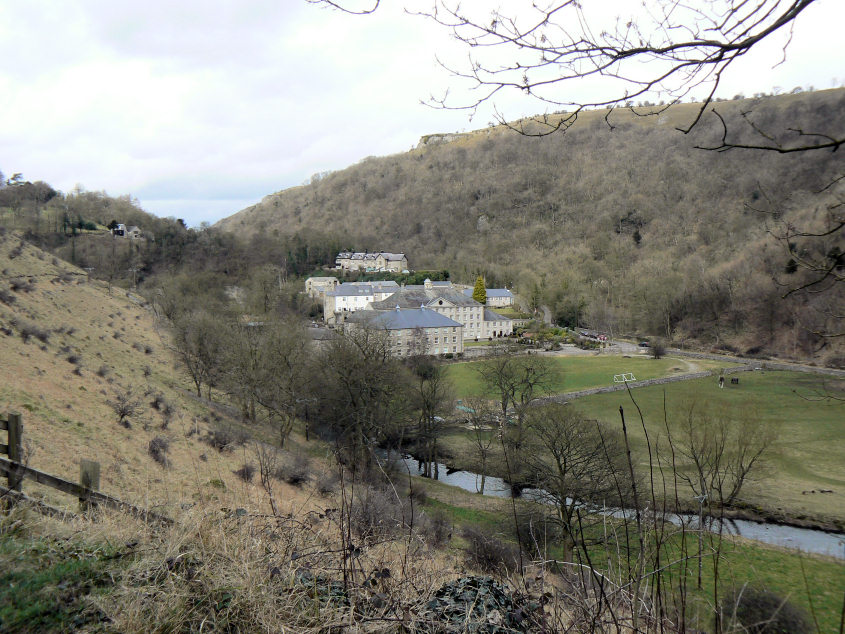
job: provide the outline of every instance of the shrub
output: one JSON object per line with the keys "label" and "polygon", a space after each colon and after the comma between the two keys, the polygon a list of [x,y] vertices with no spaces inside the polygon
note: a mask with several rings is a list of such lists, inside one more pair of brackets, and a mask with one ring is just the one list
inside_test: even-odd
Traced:
{"label": "shrub", "polygon": [[119,388],[115,390],[113,400],[108,403],[118,417],[118,424],[126,428],[132,428],[129,419],[137,414],[140,408],[140,401],[134,397],[132,388],[130,387],[124,390]]}
{"label": "shrub", "polygon": [[438,511],[432,514],[424,513],[420,514],[418,520],[419,532],[425,536],[426,542],[430,547],[441,547],[450,541],[452,534],[453,528],[446,515],[442,511]]}
{"label": "shrub", "polygon": [[419,486],[414,486],[412,485],[409,492],[409,498],[417,505],[421,505],[425,504],[428,499],[428,495],[425,489]]}
{"label": "shrub", "polygon": [[70,353],[66,358],[66,360],[70,363],[74,365],[80,365],[82,360],[80,355],[75,353]]}
{"label": "shrub", "polygon": [[104,364],[97,369],[96,373],[98,377],[104,378],[109,374],[110,370],[108,366]]}
{"label": "shrub", "polygon": [[661,359],[666,353],[666,345],[664,341],[660,339],[656,339],[651,342],[650,353],[653,359]]}
{"label": "shrub", "polygon": [[560,542],[563,536],[561,526],[547,515],[535,512],[523,514],[517,518],[518,531],[516,536],[524,551],[537,558],[547,558],[546,550],[546,545],[553,545]]}
{"label": "shrub", "polygon": [[34,324],[28,323],[22,323],[19,328],[19,333],[23,341],[27,343],[31,337],[34,337],[45,344],[49,342],[50,332]]}
{"label": "shrub", "polygon": [[155,461],[164,467],[170,467],[170,462],[166,455],[169,448],[169,442],[165,437],[158,436],[149,441],[148,452]]}
{"label": "shrub", "polygon": [[364,486],[357,489],[351,505],[349,519],[350,525],[357,535],[362,538],[385,538],[396,534],[403,527],[403,507],[392,491],[370,486]]}
{"label": "shrub", "polygon": [[25,280],[21,278],[10,280],[10,289],[14,292],[22,291],[28,293],[34,290],[34,285],[31,280]]}
{"label": "shrub", "polygon": [[518,569],[520,552],[516,545],[510,544],[483,530],[473,526],[466,526],[463,531],[463,536],[467,543],[465,554],[468,564],[482,571],[493,573],[499,573],[503,571],[511,572]]}
{"label": "shrub", "polygon": [[316,488],[319,493],[324,496],[330,495],[334,492],[338,485],[339,480],[337,474],[333,472],[323,472],[318,478],[316,482]]}
{"label": "shrub", "polygon": [[0,302],[10,306],[16,301],[16,297],[9,292],[8,290],[4,289],[0,289]]}
{"label": "shrub", "polygon": [[728,594],[722,603],[722,619],[724,632],[737,630],[751,634],[800,634],[811,631],[810,624],[804,611],[776,593],[763,589],[759,589],[748,586],[743,586]]}
{"label": "shrub", "polygon": [[244,444],[248,438],[245,433],[221,429],[209,430],[207,434],[202,440],[220,452],[232,449],[236,446]]}
{"label": "shrub", "polygon": [[232,472],[239,477],[245,482],[251,482],[255,474],[256,470],[255,466],[247,463],[245,463],[238,469]]}
{"label": "shrub", "polygon": [[286,457],[280,465],[276,469],[274,475],[278,480],[283,481],[294,486],[299,486],[308,481],[310,477],[310,464],[306,456],[299,455]]}

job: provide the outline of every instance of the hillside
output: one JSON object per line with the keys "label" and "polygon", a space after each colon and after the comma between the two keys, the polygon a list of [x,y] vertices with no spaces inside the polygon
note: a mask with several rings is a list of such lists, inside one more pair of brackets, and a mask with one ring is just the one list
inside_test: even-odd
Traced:
{"label": "hillside", "polygon": [[[243,485],[232,472],[244,462],[244,456],[218,452],[201,439],[214,429],[236,431],[234,423],[190,396],[189,384],[174,363],[166,332],[159,333],[151,309],[137,296],[95,280],[89,280],[85,272],[23,241],[18,234],[3,232],[0,239],[0,412],[17,411],[23,414],[25,448],[31,466],[77,482],[80,459],[87,458],[101,462],[101,490],[136,504],[169,514],[199,494],[214,498],[231,489],[244,495]],[[32,485],[25,490],[59,507],[74,507],[75,501],[56,491]],[[167,466],[156,461],[148,448],[154,438],[162,439],[168,447],[161,452]],[[113,404],[122,400],[135,406],[122,426]],[[217,480],[219,487],[207,484]]]}
{"label": "hillside", "polygon": [[[663,336],[671,339],[802,358],[835,359],[842,352],[811,334],[834,326],[806,295],[780,301],[786,290],[803,282],[800,271],[792,278],[785,244],[774,239],[789,223],[815,229],[827,199],[817,194],[845,169],[842,153],[818,152],[791,155],[745,150],[718,153],[694,147],[718,143],[721,130],[711,114],[688,136],[674,129],[694,117],[696,104],[682,104],[656,116],[639,116],[648,109],[614,111],[608,127],[603,110],[584,113],[568,132],[540,138],[526,137],[498,127],[461,135],[430,135],[409,153],[365,160],[344,170],[314,177],[309,184],[278,192],[218,223],[219,228],[244,236],[282,236],[320,231],[351,248],[404,251],[412,267],[449,269],[456,280],[470,283],[480,271],[491,286],[514,285],[528,304],[550,304],[558,321],[615,331]],[[742,113],[764,131],[782,131],[792,127],[816,131],[839,125],[845,113],[845,89],[714,104],[741,140],[754,137]],[[842,235],[834,234],[806,249],[842,249]],[[794,317],[814,315],[814,324]],[[842,194],[828,189],[825,196]]]}

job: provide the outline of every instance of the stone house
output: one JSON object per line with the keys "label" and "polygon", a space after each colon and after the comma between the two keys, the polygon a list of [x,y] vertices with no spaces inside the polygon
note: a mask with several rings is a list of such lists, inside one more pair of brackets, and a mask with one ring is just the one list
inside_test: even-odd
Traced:
{"label": "stone house", "polygon": [[372,328],[386,331],[390,338],[390,348],[393,355],[403,357],[417,354],[438,355],[463,353],[463,324],[434,311],[423,307],[412,309],[401,309],[397,307],[390,311],[361,310],[347,317],[343,327],[347,331],[357,328]]}
{"label": "stone house", "polygon": [[306,294],[313,298],[318,298],[323,297],[325,293],[334,290],[341,282],[335,277],[308,277],[305,282],[305,290]]}
{"label": "stone house", "polygon": [[339,253],[336,259],[336,269],[355,271],[384,271],[401,272],[408,269],[408,264],[406,256],[402,253],[380,252],[351,252],[345,251]]}
{"label": "stone house", "polygon": [[[514,305],[514,295],[507,289],[486,289],[486,305],[492,307],[505,307]],[[462,292],[472,298],[473,290],[475,289],[469,288]]]}
{"label": "stone house", "polygon": [[513,331],[512,320],[493,312],[452,286],[437,286],[429,280],[422,286],[405,286],[394,294],[381,301],[373,301],[368,308],[380,311],[389,311],[399,309],[427,308],[462,324],[464,339],[471,340],[501,337],[510,335]]}

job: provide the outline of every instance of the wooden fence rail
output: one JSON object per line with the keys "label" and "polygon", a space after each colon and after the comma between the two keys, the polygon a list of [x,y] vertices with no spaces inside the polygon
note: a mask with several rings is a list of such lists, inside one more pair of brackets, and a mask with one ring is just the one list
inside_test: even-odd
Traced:
{"label": "wooden fence rail", "polygon": [[98,491],[100,478],[100,465],[96,462],[82,459],[80,463],[80,482],[76,483],[22,464],[22,438],[23,428],[20,414],[10,413],[5,419],[0,417],[0,430],[7,429],[9,438],[7,445],[0,445],[0,452],[9,455],[8,459],[0,456],[0,472],[6,475],[8,482],[8,489],[0,486],[0,493],[7,492],[9,498],[17,500],[25,498],[22,492],[22,481],[28,479],[78,498],[82,511],[100,505],[124,512],[143,520],[169,525],[175,523],[171,519],[123,501]]}

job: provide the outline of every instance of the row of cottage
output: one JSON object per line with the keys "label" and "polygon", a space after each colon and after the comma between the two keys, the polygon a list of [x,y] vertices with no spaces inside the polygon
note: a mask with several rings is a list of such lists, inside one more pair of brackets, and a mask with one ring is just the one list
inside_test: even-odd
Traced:
{"label": "row of cottage", "polygon": [[336,259],[336,268],[341,270],[356,271],[381,271],[400,272],[407,271],[408,267],[408,261],[404,253],[378,252],[358,252],[344,251],[339,253]]}
{"label": "row of cottage", "polygon": [[392,281],[339,283],[336,278],[309,278],[306,282],[306,291],[313,297],[323,299],[324,315],[327,324],[341,326],[346,330],[367,326],[386,330],[390,335],[394,353],[401,356],[423,352],[429,354],[463,353],[464,342],[508,336],[513,332],[512,320],[493,311],[489,306],[507,306],[513,304],[513,295],[506,289],[488,289],[488,306],[483,305],[472,298],[472,289],[459,290],[449,282],[434,282],[427,279],[423,285],[400,285]]}

